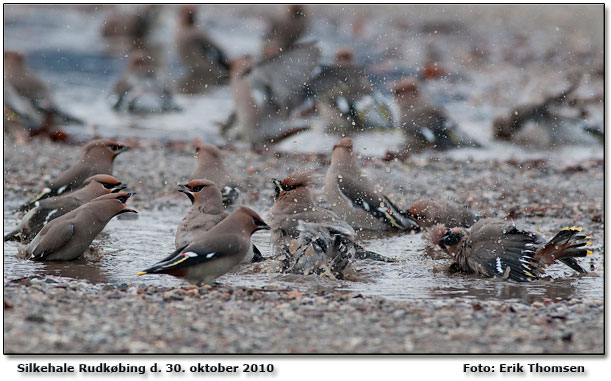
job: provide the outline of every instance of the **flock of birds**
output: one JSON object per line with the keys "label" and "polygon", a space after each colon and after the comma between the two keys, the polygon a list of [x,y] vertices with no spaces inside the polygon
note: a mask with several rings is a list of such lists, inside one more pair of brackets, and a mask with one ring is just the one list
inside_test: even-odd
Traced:
{"label": "flock of birds", "polygon": [[[512,222],[491,218],[479,218],[466,208],[448,201],[419,200],[406,210],[402,210],[380,191],[380,184],[374,184],[361,171],[351,138],[342,138],[334,146],[322,189],[331,209],[323,208],[315,202],[311,192],[313,173],[299,171],[282,180],[274,179],[275,201],[268,215],[267,222],[253,210],[240,204],[238,186],[224,167],[220,151],[215,145],[199,142],[197,148],[197,166],[188,183],[179,185],[178,191],[184,193],[193,205],[177,228],[174,252],[154,265],[138,274],[169,274],[194,283],[210,283],[242,262],[262,261],[273,256],[262,254],[251,242],[251,235],[258,230],[270,230],[274,256],[283,258],[285,270],[298,273],[320,273],[328,271],[338,277],[348,278],[346,270],[356,259],[393,260],[366,250],[356,242],[358,231],[385,231],[403,234],[426,228],[429,241],[453,256],[455,270],[490,277],[494,276],[519,281],[530,281],[544,274],[545,267],[559,260],[579,273],[586,273],[575,258],[591,255],[589,237],[581,233],[582,229],[574,226],[565,228],[548,241],[541,234],[518,229]],[[18,250],[23,258],[41,261],[68,261],[79,257],[114,216],[124,213],[138,213],[125,204],[132,194],[124,191],[127,186],[112,176],[113,158],[130,147],[115,141],[98,139],[83,146],[80,160],[47,185],[42,192],[19,208],[27,213],[15,231],[5,236],[5,240],[20,240],[30,244]]]}
{"label": "flock of birds", "polygon": [[[539,233],[522,230],[509,221],[475,216],[468,208],[446,201],[423,199],[402,211],[361,172],[351,137],[342,137],[333,148],[323,187],[330,209],[319,206],[311,195],[313,172],[297,172],[282,180],[275,179],[275,201],[266,221],[254,211],[240,204],[239,186],[224,167],[220,150],[214,145],[197,142],[197,167],[187,183],[177,189],[188,197],[193,205],[176,230],[175,252],[138,274],[169,274],[191,282],[209,284],[241,262],[261,261],[271,256],[262,254],[250,240],[255,231],[270,230],[275,255],[283,255],[285,269],[301,273],[324,267],[340,277],[344,269],[357,259],[392,260],[367,250],[356,242],[359,230],[386,231],[404,234],[426,228],[428,240],[452,256],[457,271],[526,282],[543,276],[545,267],[559,260],[579,273],[586,273],[575,258],[591,255],[589,238],[576,226],[564,228],[548,241]],[[306,7],[292,4],[273,20],[264,40],[261,61],[249,56],[232,59],[197,27],[195,6],[181,7],[176,46],[188,74],[178,84],[178,91],[192,93],[229,83],[236,109],[220,129],[228,139],[245,141],[256,149],[308,129],[295,123],[296,117],[317,112],[323,119],[327,133],[348,136],[376,126],[394,125],[389,107],[376,92],[376,86],[365,68],[356,67],[350,48],[339,49],[333,65],[319,66],[320,50],[315,42],[299,42],[308,24]],[[115,215],[137,212],[125,204],[132,194],[124,191],[127,186],[112,175],[114,157],[130,148],[118,141],[100,139],[84,144],[80,160],[47,185],[42,192],[18,209],[26,213],[16,230],[4,236],[5,240],[20,240],[28,245],[19,252],[24,258],[42,261],[68,261],[79,257]],[[158,81],[159,66],[146,50],[146,37],[159,6],[147,6],[136,14],[116,16],[104,25],[104,36],[127,36],[134,47],[127,70],[116,83],[112,107],[119,112],[161,112],[181,110],[171,97],[174,90]],[[430,148],[443,149],[465,146],[478,147],[478,143],[454,123],[443,109],[421,95],[417,78],[405,77],[393,83],[391,90],[400,111],[399,126],[405,137],[404,153]],[[23,54],[5,50],[5,120],[16,122],[35,132],[50,124],[80,122],[57,107],[43,81],[27,69]],[[492,123],[496,137],[510,140],[529,122],[547,120],[556,126],[548,130],[556,134],[560,129],[554,107],[571,107],[570,96],[580,79],[573,75],[569,88],[537,105],[524,105]],[[597,135],[598,129],[583,130]]]}
{"label": "flock of birds", "polygon": [[[255,148],[270,145],[312,127],[304,118],[318,115],[326,133],[339,136],[350,136],[366,130],[398,128],[404,134],[404,143],[398,154],[405,155],[427,149],[442,150],[461,147],[481,147],[480,143],[456,123],[442,106],[436,104],[422,92],[420,83],[422,79],[401,68],[380,71],[371,66],[363,67],[356,65],[350,46],[339,47],[332,64],[321,64],[321,50],[315,41],[303,42],[310,22],[307,7],[300,5],[288,5],[268,21],[268,29],[263,37],[260,60],[248,55],[232,58],[199,27],[196,6],[180,7],[174,46],[186,74],[171,85],[165,80],[167,69],[149,39],[161,11],[160,5],[146,5],[134,12],[112,13],[103,24],[102,35],[112,41],[126,41],[129,46],[127,68],[115,83],[109,100],[114,111],[143,114],[182,111],[172,95],[176,92],[193,94],[229,84],[236,109],[220,124],[220,133],[229,141],[245,141]],[[524,142],[521,135],[533,123],[548,146],[566,143],[592,143],[596,137],[603,139],[602,125],[586,122],[587,103],[597,102],[597,98],[582,99],[574,93],[584,75],[573,72],[567,75],[568,88],[536,102],[518,105],[491,122],[493,134],[497,139]],[[54,125],[84,122],[62,111],[55,103],[47,86],[27,66],[25,55],[16,51],[4,51],[5,74],[4,99],[5,120],[26,127],[31,134],[46,134]],[[443,66],[435,63],[426,67],[420,75],[435,77],[444,76]]]}

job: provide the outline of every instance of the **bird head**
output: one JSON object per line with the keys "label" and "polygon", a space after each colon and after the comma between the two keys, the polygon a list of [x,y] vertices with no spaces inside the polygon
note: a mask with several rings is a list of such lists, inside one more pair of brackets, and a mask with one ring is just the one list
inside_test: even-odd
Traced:
{"label": "bird head", "polygon": [[234,217],[238,219],[238,223],[239,223],[248,231],[252,234],[253,233],[260,230],[271,230],[270,226],[266,223],[263,220],[255,211],[249,208],[245,207],[240,207],[237,211],[233,213]]}
{"label": "bird head", "polygon": [[113,161],[117,155],[130,149],[130,147],[122,143],[113,140],[103,139],[98,139],[92,141],[85,145],[82,149],[83,154],[85,158],[89,158],[95,160],[108,160]]}
{"label": "bird head", "polygon": [[98,189],[102,189],[104,194],[111,193],[116,193],[121,191],[127,188],[127,184],[123,184],[116,178],[112,176],[105,174],[100,174],[89,177],[84,183],[86,186],[94,187]]}
{"label": "bird head", "polygon": [[205,179],[194,179],[185,184],[179,184],[179,188],[178,191],[184,193],[191,200],[192,204],[197,202],[200,200],[214,201],[215,200],[222,204],[222,197],[221,192],[218,187],[215,183],[209,180]]}
{"label": "bird head", "polygon": [[459,248],[462,243],[463,243],[466,236],[466,232],[461,228],[454,228],[452,229],[446,229],[445,233],[441,237],[439,240],[439,246],[443,249],[449,253],[452,253]]}
{"label": "bird head", "polygon": [[412,77],[407,77],[400,80],[394,85],[392,90],[396,97],[400,98],[405,97],[417,97],[419,94],[419,89],[418,84],[416,78]]}
{"label": "bird head", "polygon": [[181,26],[194,26],[197,15],[196,7],[193,5],[186,5],[181,7],[180,11],[179,22]]}

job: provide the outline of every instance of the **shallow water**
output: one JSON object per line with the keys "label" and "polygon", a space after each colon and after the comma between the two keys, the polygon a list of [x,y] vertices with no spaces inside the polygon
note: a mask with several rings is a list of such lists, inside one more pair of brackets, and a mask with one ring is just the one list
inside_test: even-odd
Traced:
{"label": "shallow water", "polygon": [[[440,299],[455,298],[479,300],[512,300],[530,303],[537,300],[562,300],[585,297],[595,299],[603,298],[603,283],[600,277],[574,277],[571,270],[561,265],[554,265],[547,272],[553,279],[544,279],[526,284],[448,274],[444,271],[450,263],[448,260],[435,258],[428,254],[421,233],[364,239],[362,243],[368,249],[401,261],[396,263],[384,263],[366,260],[357,262],[356,267],[362,276],[360,281],[336,281],[316,276],[303,276],[273,273],[250,273],[246,264],[239,267],[240,274],[231,273],[223,276],[217,281],[236,287],[273,288],[296,288],[311,292],[326,290],[347,290],[366,295],[398,300],[405,299]],[[113,219],[93,243],[99,260],[81,259],[66,263],[42,263],[17,259],[17,248],[22,245],[8,241],[4,245],[4,278],[14,278],[36,274],[47,274],[88,280],[93,283],[102,283],[148,285],[176,287],[188,284],[169,275],[148,275],[136,277],[137,273],[161,259],[173,251],[175,229],[187,209],[179,207],[160,210],[139,212],[137,219]],[[269,232],[258,232],[252,238],[264,255],[270,255]],[[5,225],[7,230],[13,227],[11,213],[5,209]]]}
{"label": "shallow water", "polygon": [[[26,53],[31,69],[40,74],[51,86],[59,104],[67,111],[87,121],[87,126],[68,126],[67,132],[86,138],[92,135],[147,138],[154,140],[187,140],[195,137],[215,143],[224,143],[214,123],[224,120],[234,106],[228,87],[214,89],[206,94],[194,96],[176,95],[176,101],[185,111],[166,115],[136,116],[113,113],[107,100],[109,90],[126,65],[126,56],[112,52],[98,33],[106,11],[84,12],[72,7],[26,7],[6,6],[5,11],[5,49],[21,49]],[[559,265],[552,266],[548,272],[553,279],[521,284],[447,274],[444,270],[450,262],[428,255],[421,234],[366,238],[363,243],[368,249],[402,261],[397,263],[360,262],[356,265],[364,277],[360,282],[333,281],[325,278],[275,274],[228,274],[220,278],[220,282],[239,287],[295,287],[310,291],[340,289],[392,299],[438,299],[453,298],[531,301],[544,299],[559,300],[584,297],[598,299],[603,297],[603,277],[574,277],[570,270]],[[149,266],[173,251],[174,232],[187,208],[183,206],[158,210],[142,210],[134,220],[113,219],[94,243],[101,257],[100,261],[80,260],[68,263],[39,263],[17,259],[18,243],[4,243],[4,279],[37,274],[49,274],[86,279],[94,283],[118,283],[180,286],[186,284],[170,276],[134,276],[137,272]],[[503,85],[502,96],[508,97],[537,87],[535,82],[524,89],[519,81],[508,80],[516,73],[500,69],[468,73],[470,79],[450,86],[446,83],[428,83],[426,91],[437,101],[444,104],[455,120],[485,147],[481,149],[463,149],[434,155],[442,158],[478,160],[505,160],[516,157],[522,159],[547,158],[559,165],[573,164],[586,159],[603,157],[603,145],[564,146],[551,150],[536,150],[493,141],[489,121],[500,111],[507,111],[497,102],[485,103],[473,101],[486,97],[491,88]],[[246,53],[257,54],[264,26],[257,14],[240,19],[226,12],[204,14],[206,28],[231,57]],[[313,120],[313,130],[278,144],[277,150],[296,152],[328,152],[337,138],[324,135],[317,120]],[[380,155],[399,146],[403,137],[397,132],[361,134],[355,140],[356,150],[372,156]],[[339,33],[323,18],[313,25],[313,33],[326,35],[320,43],[325,63],[329,61],[336,46],[353,42],[349,36]],[[157,43],[172,45],[176,8],[167,7],[154,38]],[[183,73],[171,47],[164,55],[167,79],[173,81]],[[15,226],[14,205],[4,204],[4,225],[6,232]],[[268,234],[258,233],[252,238],[264,254],[269,252]],[[411,50],[417,41],[410,40],[407,56],[421,54]],[[593,259],[596,268],[602,268],[601,255]],[[364,46],[363,60],[372,59],[367,50],[372,47]],[[595,92],[596,84],[586,85],[585,90]]]}

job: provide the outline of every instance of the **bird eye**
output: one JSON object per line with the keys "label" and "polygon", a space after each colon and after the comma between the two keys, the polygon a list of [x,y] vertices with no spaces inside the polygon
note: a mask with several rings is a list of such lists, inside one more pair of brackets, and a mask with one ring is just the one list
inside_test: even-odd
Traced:
{"label": "bird eye", "polygon": [[120,185],[120,183],[118,184],[114,184],[106,183],[102,182],[101,184],[103,185],[105,189],[111,189],[115,187],[116,186]]}
{"label": "bird eye", "polygon": [[199,153],[200,149],[200,147],[196,147],[195,152],[198,153]]}
{"label": "bird eye", "polygon": [[108,146],[111,151],[118,151],[122,149],[122,146],[118,145],[110,145]]}
{"label": "bird eye", "polygon": [[439,242],[439,246],[444,249],[448,247],[454,246],[458,244],[461,240],[462,238],[462,234],[453,232],[450,231],[445,234],[441,238]]}
{"label": "bird eye", "polygon": [[200,192],[204,187],[205,189],[205,185],[197,185],[199,186],[191,187],[191,190],[194,192]]}

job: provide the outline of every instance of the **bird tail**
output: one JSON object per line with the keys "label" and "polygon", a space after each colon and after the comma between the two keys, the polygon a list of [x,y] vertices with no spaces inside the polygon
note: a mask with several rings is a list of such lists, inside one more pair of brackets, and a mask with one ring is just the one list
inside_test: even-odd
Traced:
{"label": "bird tail", "polygon": [[419,230],[420,226],[407,214],[394,205],[387,197],[384,197],[384,202],[386,209],[384,212],[386,220],[393,226],[401,230]]}
{"label": "bird tail", "polygon": [[367,259],[375,261],[391,263],[396,263],[400,261],[393,258],[387,257],[372,251],[367,250],[357,243],[354,243],[356,251],[355,254],[355,258],[360,260]]}
{"label": "bird tail", "polygon": [[4,241],[22,241],[23,239],[20,228],[13,231],[4,236]]}
{"label": "bird tail", "polygon": [[19,212],[26,212],[35,207],[37,202],[53,195],[51,191],[47,188],[28,201],[17,208],[18,213]]}
{"label": "bird tail", "polygon": [[186,270],[183,268],[176,268],[177,265],[189,258],[188,256],[183,256],[177,259],[177,255],[188,245],[186,245],[177,249],[171,254],[165,258],[161,261],[150,267],[136,274],[141,277],[141,275],[158,273],[159,274],[168,274],[180,276],[185,274],[179,274]]}
{"label": "bird tail", "polygon": [[455,148],[464,148],[468,147],[475,148],[480,148],[483,146],[457,126],[450,126],[452,127],[443,130],[437,133],[435,143],[438,149],[445,150]]}
{"label": "bird tail", "polygon": [[586,247],[593,243],[587,240],[591,237],[581,234],[582,228],[573,226],[564,228],[559,232],[549,241],[535,252],[533,259],[545,266],[550,265],[558,259],[568,266],[581,273],[587,272],[576,262],[574,258],[590,256],[593,252]]}

